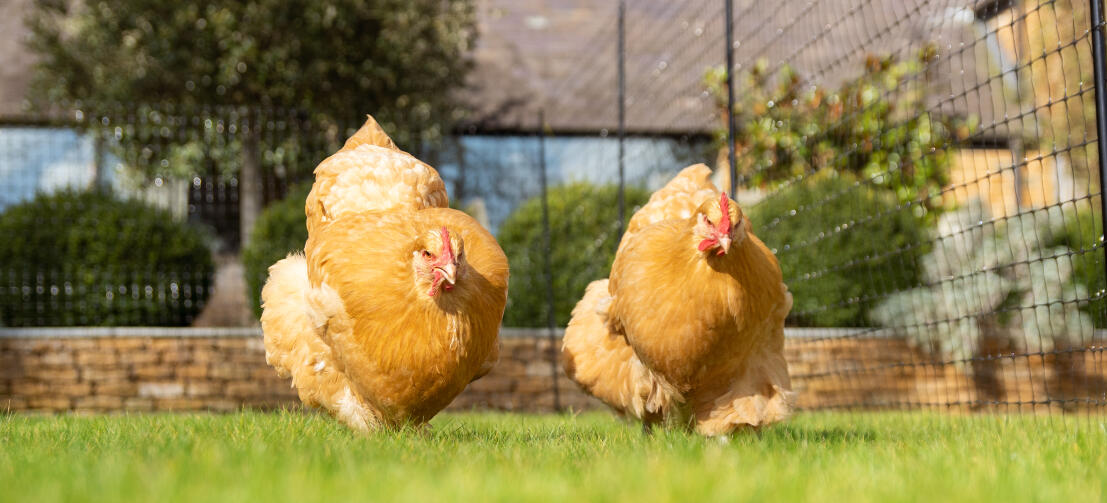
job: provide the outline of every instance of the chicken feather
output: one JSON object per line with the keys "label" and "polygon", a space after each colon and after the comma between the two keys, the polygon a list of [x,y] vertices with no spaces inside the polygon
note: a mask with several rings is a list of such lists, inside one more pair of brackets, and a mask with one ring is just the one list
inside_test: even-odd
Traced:
{"label": "chicken feather", "polygon": [[652,194],[646,204],[633,214],[618,247],[620,251],[631,238],[642,228],[665,220],[690,218],[703,199],[716,196],[718,191],[710,180],[711,172],[710,168],[703,164],[696,164],[683,169],[677,176],[662,188]]}
{"label": "chicken feather", "polygon": [[584,296],[574,309],[563,342],[561,357],[567,375],[581,386],[584,390],[608,404],[619,413],[651,423],[663,420],[662,413],[680,399],[679,393],[662,378],[643,365],[624,338],[607,330],[605,326],[606,310],[611,300],[608,291],[608,280],[598,280],[588,285]]}
{"label": "chicken feather", "polygon": [[304,301],[310,290],[305,257],[300,254],[293,254],[270,267],[269,278],[261,292],[265,303],[261,321],[263,329],[267,363],[275,368],[281,377],[291,377],[300,398],[305,405],[333,411],[338,419],[354,429],[365,431],[379,423],[379,413],[362,405],[363,401],[357,398],[349,381],[339,367],[330,346],[318,337]]}
{"label": "chicken feather", "polygon": [[319,224],[349,215],[370,211],[415,210],[433,207],[448,208],[448,198],[444,183],[436,170],[407,153],[398,149],[374,120],[370,116],[365,125],[354,134],[339,151],[322,161],[314,171],[315,182],[305,204],[309,234]]}
{"label": "chicken feather", "polygon": [[[593,282],[574,312],[563,343],[563,360],[571,376],[585,389],[618,410],[650,422],[659,416],[709,435],[727,434],[743,427],[759,427],[788,417],[791,386],[783,350],[783,324],[793,303],[774,255],[752,232],[736,203],[723,196],[710,184],[707,167],[699,165],[686,168],[634,215],[618,251],[604,294],[602,282]],[[636,406],[651,397],[664,397],[657,412]],[[725,234],[703,240],[702,232],[717,232],[711,221],[728,227]],[[645,371],[629,372],[640,365]]]}
{"label": "chicken feather", "polygon": [[[338,369],[347,373],[356,391],[390,424],[425,421],[447,405],[495,357],[499,327],[506,301],[507,259],[491,235],[480,226],[466,225],[472,218],[457,210],[432,208],[416,212],[367,213],[351,216],[322,226],[307,240],[308,275],[318,300],[308,299],[309,308],[317,319],[317,334],[335,351]],[[442,223],[458,231],[465,244],[465,276],[459,277],[453,291],[432,299],[421,289],[409,288],[414,276],[410,258],[424,244],[404,240],[403,236],[418,235]]]}
{"label": "chicken feather", "polygon": [[435,170],[397,148],[371,117],[340,151],[322,162],[316,170],[316,180],[305,208],[309,233],[304,255],[292,255],[272,266],[262,294],[263,307],[262,324],[268,362],[292,381],[305,405],[322,408],[358,431],[428,421],[471,382],[490,371],[498,356],[498,332],[506,301],[508,267],[505,255],[491,234],[466,214],[448,208],[444,185]]}

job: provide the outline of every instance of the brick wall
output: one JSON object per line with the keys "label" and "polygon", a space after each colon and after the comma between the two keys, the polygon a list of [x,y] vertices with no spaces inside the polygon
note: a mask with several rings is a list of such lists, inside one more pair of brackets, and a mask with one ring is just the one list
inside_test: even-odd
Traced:
{"label": "brick wall", "polygon": [[[264,348],[255,329],[135,329],[57,329],[32,333],[10,329],[0,334],[0,410],[53,412],[68,411],[126,411],[233,410],[243,407],[272,408],[299,405],[295,392],[264,363]],[[933,364],[900,338],[830,338],[788,338],[786,349],[800,408],[839,407],[860,404],[876,407],[924,407],[955,403],[969,409],[988,401],[1018,402],[1031,409],[1040,401],[1094,397],[1107,393],[1107,358],[1102,347],[1069,355],[1060,367],[1073,369],[1066,375],[1057,371],[1056,355],[996,359],[994,369],[1001,394],[981,397],[963,364]],[[550,342],[533,331],[511,331],[502,340],[500,363],[490,374],[471,385],[451,406],[452,410],[473,408],[522,411],[549,411],[555,404],[549,359]],[[598,407],[599,403],[580,392],[558,368],[560,406],[579,410]]]}

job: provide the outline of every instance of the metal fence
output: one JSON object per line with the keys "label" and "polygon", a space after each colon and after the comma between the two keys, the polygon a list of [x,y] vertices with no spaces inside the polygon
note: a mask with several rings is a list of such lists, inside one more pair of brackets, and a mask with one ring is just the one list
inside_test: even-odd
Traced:
{"label": "metal fence", "polygon": [[[440,169],[455,204],[485,220],[507,250],[513,268],[505,325],[562,326],[587,283],[606,275],[625,221],[646,197],[686,165],[705,162],[751,217],[756,234],[774,249],[796,301],[789,322],[788,352],[829,355],[791,368],[802,409],[872,408],[1009,411],[1101,411],[1107,403],[1107,341],[1098,329],[1107,328],[1101,189],[1103,93],[1101,4],[1072,0],[788,0],[768,6],[753,0],[643,0],[614,3],[606,14],[573,26],[559,38],[571,41],[508,126],[473,122],[445,141],[413,152]],[[47,200],[42,210],[7,220],[7,233],[40,230],[85,217],[67,236],[70,244],[45,255],[16,250],[2,272],[0,323],[9,326],[231,324],[211,310],[254,295],[265,269],[238,266],[246,229],[271,229],[261,240],[285,237],[277,223],[242,222],[240,208],[275,207],[310,177],[311,169],[355,124],[322,127],[298,111],[132,104],[106,107],[59,105],[54,113],[0,128],[0,211],[28,207],[36,193],[56,193],[61,188],[100,189],[144,203],[116,216],[89,201]],[[85,228],[127,238],[157,236],[160,270],[126,270],[126,265],[83,268]]]}

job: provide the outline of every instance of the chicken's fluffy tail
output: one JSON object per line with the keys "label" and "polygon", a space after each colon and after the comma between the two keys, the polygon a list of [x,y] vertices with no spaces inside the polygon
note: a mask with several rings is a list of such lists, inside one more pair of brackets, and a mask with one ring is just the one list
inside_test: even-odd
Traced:
{"label": "chicken's fluffy tail", "polygon": [[332,349],[315,333],[305,297],[310,288],[305,257],[299,254],[293,254],[269,267],[269,277],[262,291],[263,312],[261,318],[267,363],[275,368],[281,377],[292,377],[292,383],[305,405],[325,409],[353,428],[366,431],[378,425],[377,415],[356,393],[347,378],[336,365]]}
{"label": "chicken's fluffy tail", "polygon": [[574,309],[563,340],[562,362],[569,377],[589,393],[620,412],[650,422],[661,421],[674,404],[682,400],[677,390],[662,378],[651,371],[642,363],[622,335],[610,333],[607,328],[606,315],[611,299],[608,290],[608,280],[593,281],[587,288],[584,296]]}

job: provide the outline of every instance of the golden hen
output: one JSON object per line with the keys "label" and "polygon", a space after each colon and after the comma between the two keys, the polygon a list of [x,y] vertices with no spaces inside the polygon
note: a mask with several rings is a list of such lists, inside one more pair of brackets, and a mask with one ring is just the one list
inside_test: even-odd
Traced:
{"label": "golden hen", "polygon": [[295,254],[274,264],[262,293],[262,323],[267,361],[283,376],[290,376],[304,404],[324,409],[351,427],[362,430],[426,422],[454,399],[470,382],[488,372],[498,357],[498,332],[506,302],[508,267],[506,257],[492,235],[466,214],[446,207],[448,202],[443,183],[434,169],[399,150],[372,118],[338,152],[325,160],[315,170],[316,179],[305,208],[309,233],[304,255]]}
{"label": "golden hen", "polygon": [[744,427],[759,427],[788,417],[791,385],[783,352],[783,324],[793,304],[774,254],[752,233],[750,224],[736,204],[710,182],[710,169],[701,164],[686,168],[633,215],[618,250],[609,279],[591,283],[574,310],[563,341],[562,360],[569,376],[587,391],[620,412],[651,424],[665,420],[695,429],[704,435],[724,435]]}

